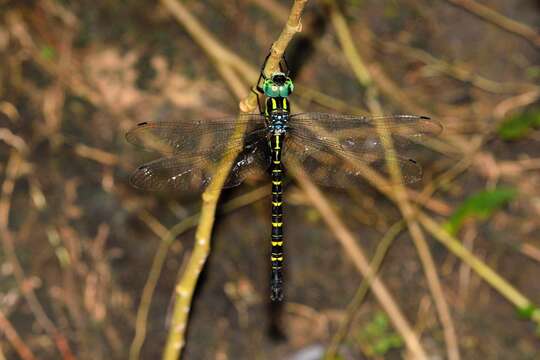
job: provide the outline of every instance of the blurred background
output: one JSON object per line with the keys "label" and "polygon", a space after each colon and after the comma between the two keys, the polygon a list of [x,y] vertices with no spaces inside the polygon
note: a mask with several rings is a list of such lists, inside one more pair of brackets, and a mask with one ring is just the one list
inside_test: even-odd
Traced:
{"label": "blurred background", "polygon": [[[175,118],[199,120],[237,113],[239,104],[210,58],[163,1],[18,1],[0,0],[0,254],[0,359],[37,358],[125,359],[133,346],[135,328],[146,335],[139,358],[159,359],[167,336],[174,288],[192,249],[200,202],[198,194],[148,193],[131,188],[128,175],[139,165],[157,157],[128,145],[124,134],[139,122]],[[287,57],[297,89],[290,102],[306,110],[340,113],[366,113],[374,90],[383,112],[430,115],[444,126],[444,133],[413,154],[425,170],[423,182],[412,189],[416,194],[433,187],[422,203],[426,214],[517,290],[521,298],[494,289],[429,233],[425,233],[455,328],[462,359],[539,359],[538,319],[531,319],[532,307],[520,304],[540,301],[540,35],[540,2],[533,0],[403,0],[350,0],[346,1],[309,1],[303,16],[303,29],[287,49]],[[197,285],[183,357],[189,359],[317,359],[347,321],[351,324],[338,342],[340,359],[398,359],[406,356],[405,344],[374,297],[368,293],[359,306],[351,305],[363,280],[302,188],[292,180],[285,190],[287,255],[286,302],[278,307],[269,305],[268,266],[270,221],[269,182],[250,179],[243,186],[223,192],[213,234],[211,255]],[[388,230],[402,218],[396,205],[366,182],[346,190],[323,190],[368,258],[372,257],[385,234],[392,239],[379,274],[433,360],[447,357],[444,335],[416,248],[405,229],[388,236]],[[220,44],[258,70],[286,21],[291,1],[265,0],[203,1],[180,2]],[[346,24],[368,80],[362,80],[343,47],[343,30],[338,24]]]}

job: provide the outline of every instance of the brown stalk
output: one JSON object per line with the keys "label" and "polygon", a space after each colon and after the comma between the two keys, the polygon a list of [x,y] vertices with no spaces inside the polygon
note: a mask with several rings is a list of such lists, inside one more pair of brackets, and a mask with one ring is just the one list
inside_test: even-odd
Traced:
{"label": "brown stalk", "polygon": [[[457,338],[455,329],[431,253],[421,229],[413,215],[414,211],[412,206],[408,199],[407,192],[402,180],[401,170],[395,160],[398,156],[395,152],[391,136],[387,128],[380,122],[376,120],[375,124],[385,151],[387,166],[392,180],[391,189],[397,204],[405,220],[423,266],[426,276],[444,332],[447,349],[447,355],[450,360],[456,360],[460,358]],[[332,1],[330,5],[331,12],[330,16],[344,53],[350,64],[360,84],[367,88],[367,102],[371,112],[381,114],[381,107],[377,99],[377,94],[380,86],[386,87],[386,92],[395,93],[398,87],[387,88],[387,82],[379,82],[375,83],[372,79],[373,71],[377,72],[379,79],[381,69],[377,65],[367,68],[357,50],[347,24],[336,3]],[[414,113],[419,111],[413,108]]]}
{"label": "brown stalk", "polygon": [[[369,263],[363,251],[350,231],[332,208],[328,201],[317,187],[312,182],[307,174],[303,170],[300,164],[291,166],[290,171],[294,174],[295,178],[299,183],[316,209],[321,213],[323,219],[327,225],[332,231],[348,256],[364,278],[370,278],[372,273]],[[409,351],[413,354],[414,359],[426,359],[428,358],[418,338],[399,308],[396,302],[383,283],[375,274],[371,281],[371,289],[382,307],[388,315],[394,326],[399,333],[403,338]]]}
{"label": "brown stalk", "polygon": [[388,250],[396,237],[403,231],[405,223],[401,220],[389,228],[387,232],[378,243],[377,248],[369,265],[369,274],[363,279],[354,296],[347,308],[346,314],[344,318],[326,350],[324,360],[331,360],[336,359],[339,346],[345,339],[349,332],[353,321],[371,286],[371,282],[378,272]]}
{"label": "brown stalk", "polygon": [[[461,242],[447,233],[440,225],[429,216],[419,210],[415,215],[430,234],[445,246],[455,255],[470,266],[481,278],[489,284],[508,300],[520,309],[527,309],[533,306],[532,302],[483,262],[463,247]],[[361,162],[349,160],[361,173],[366,180],[379,191],[384,194],[393,201],[397,201],[391,185],[388,181],[373,169]],[[461,162],[448,174],[448,178],[454,177],[466,168],[470,163],[470,159],[466,161]],[[532,316],[533,321],[540,323],[540,311],[535,311]],[[425,195],[413,198],[421,204],[425,199]],[[429,193],[435,189],[431,188],[426,192]],[[320,133],[322,129],[313,129]]]}
{"label": "brown stalk", "polygon": [[516,93],[533,90],[539,87],[528,83],[498,82],[484,77],[458,64],[453,64],[437,58],[431,54],[424,50],[412,47],[398,42],[388,41],[379,41],[380,45],[384,51],[395,54],[397,53],[402,54],[412,59],[420,61],[426,64],[430,71],[436,71],[460,81],[470,84],[484,91],[496,94]]}
{"label": "brown stalk", "polygon": [[11,200],[16,180],[23,162],[20,154],[13,149],[7,163],[4,182],[2,184],[0,198],[0,235],[4,252],[9,263],[11,264],[16,282],[30,309],[39,324],[54,340],[57,347],[64,359],[74,359],[74,356],[70,349],[68,341],[58,330],[54,324],[48,317],[32,288],[26,285],[26,276],[22,267],[16,255],[14,239],[13,235],[9,229],[9,216],[11,204]]}
{"label": "brown stalk", "polygon": [[[405,319],[401,313],[397,305],[391,297],[385,297],[388,293],[380,281],[379,279],[377,282],[379,289],[382,285],[383,290],[374,291],[377,297],[380,302],[386,302],[391,310],[388,314],[391,319],[396,313],[398,318],[394,319],[394,323],[398,324],[397,329],[404,338],[408,339],[407,343],[412,353],[419,354],[421,356],[426,354],[421,347],[419,340],[415,337]],[[197,29],[197,31],[201,31],[205,34],[204,39],[209,39],[210,35],[198,24],[190,18],[190,27],[186,29]],[[200,45],[205,49],[215,49],[217,42],[211,38],[212,47]],[[192,15],[184,13],[180,16],[176,17],[180,20]],[[233,61],[229,64],[236,68],[241,63]],[[218,53],[223,54],[229,51],[224,48],[220,48]],[[193,35],[194,39],[197,40],[202,37]],[[214,59],[216,55],[212,53],[208,55]],[[276,64],[278,63],[280,58],[277,58]],[[231,55],[228,59],[234,59]],[[185,7],[181,9],[185,12]],[[272,52],[271,57],[275,55]],[[236,80],[236,77],[231,79]],[[239,68],[242,70],[247,70]],[[360,252],[362,256],[364,255]]]}
{"label": "brown stalk", "polygon": [[[147,325],[148,315],[153,295],[169,249],[171,244],[178,236],[197,225],[199,221],[200,211],[185,218],[169,229],[165,228],[158,220],[148,213],[145,212],[140,215],[141,220],[160,238],[160,243],[153,259],[150,271],[141,296],[141,300],[137,311],[135,331],[135,335],[131,345],[129,359],[139,359],[141,349],[145,340]],[[221,207],[223,212],[229,212],[252,203],[268,195],[268,188],[264,186],[230,200]]]}
{"label": "brown stalk", "polygon": [[[200,273],[210,250],[210,242],[217,204],[222,187],[225,182],[231,165],[237,155],[232,151],[226,151],[227,155],[222,159],[210,184],[202,196],[203,201],[199,223],[196,234],[196,243],[185,272],[176,287],[176,297],[169,334],[163,355],[163,359],[177,359],[184,344],[185,334],[192,296]],[[239,105],[242,112],[251,112],[256,109],[257,97],[254,93],[246,97],[246,89],[232,67],[211,51],[219,51],[215,46],[215,41],[182,4],[174,0],[161,0],[167,8],[214,60],[219,73],[226,81],[237,98],[244,98]],[[288,44],[296,32],[301,30],[300,20],[302,11],[308,0],[296,0],[293,5],[287,23],[277,41],[273,44],[270,56],[263,72],[268,73],[277,69],[279,63]],[[235,130],[234,137],[245,133],[245,125],[239,125]]]}
{"label": "brown stalk", "polygon": [[507,17],[488,7],[473,0],[445,0],[454,5],[462,8],[481,19],[494,25],[508,32],[519,36],[527,40],[536,47],[540,47],[540,34],[530,27],[522,23]]}
{"label": "brown stalk", "polygon": [[0,330],[4,335],[13,348],[14,348],[22,360],[32,360],[36,359],[35,355],[32,352],[26,345],[22,339],[19,336],[16,330],[0,310]]}

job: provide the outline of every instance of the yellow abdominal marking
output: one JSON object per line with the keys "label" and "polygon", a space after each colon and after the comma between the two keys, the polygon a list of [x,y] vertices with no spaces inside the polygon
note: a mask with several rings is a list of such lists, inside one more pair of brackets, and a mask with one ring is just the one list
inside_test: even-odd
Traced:
{"label": "yellow abdominal marking", "polygon": [[281,246],[283,245],[283,241],[281,241],[275,242],[273,241],[271,242],[272,246]]}
{"label": "yellow abdominal marking", "polygon": [[283,225],[283,223],[281,222],[272,222],[272,226],[275,227],[282,227]]}
{"label": "yellow abdominal marking", "polygon": [[284,203],[280,202],[272,202],[272,205],[275,206],[280,206]]}
{"label": "yellow abdominal marking", "polygon": [[271,257],[271,261],[283,261],[283,257]]}
{"label": "yellow abdominal marking", "polygon": [[279,185],[283,182],[281,181],[272,181],[272,184],[277,185]]}

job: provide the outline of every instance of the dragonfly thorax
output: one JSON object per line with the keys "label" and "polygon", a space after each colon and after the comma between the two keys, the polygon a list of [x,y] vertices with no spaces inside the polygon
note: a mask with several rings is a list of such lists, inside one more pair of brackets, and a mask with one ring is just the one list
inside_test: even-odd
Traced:
{"label": "dragonfly thorax", "polygon": [[290,103],[286,97],[269,97],[266,102],[266,109],[267,125],[270,132],[274,134],[281,134],[286,132],[288,128],[288,124],[290,108]]}

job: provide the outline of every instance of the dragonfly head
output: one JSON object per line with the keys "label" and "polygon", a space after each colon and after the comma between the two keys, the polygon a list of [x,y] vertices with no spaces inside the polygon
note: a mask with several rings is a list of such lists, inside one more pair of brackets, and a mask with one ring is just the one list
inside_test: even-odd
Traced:
{"label": "dragonfly head", "polygon": [[270,78],[266,79],[263,84],[263,88],[264,92],[267,97],[287,97],[292,93],[294,88],[293,83],[289,76],[282,72],[274,72]]}
{"label": "dragonfly head", "polygon": [[272,82],[276,85],[279,86],[283,86],[285,83],[287,79],[287,76],[283,73],[279,72],[275,72],[271,77]]}

